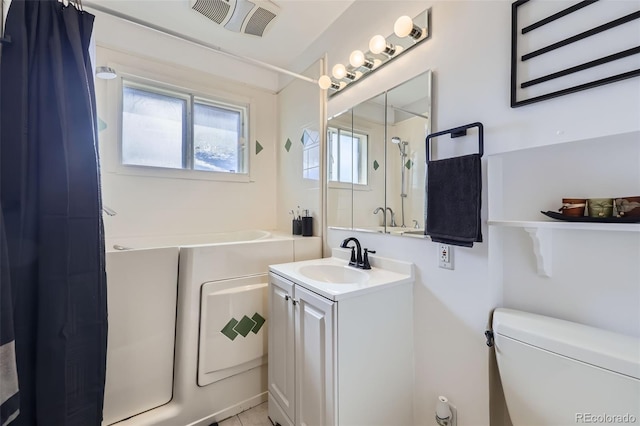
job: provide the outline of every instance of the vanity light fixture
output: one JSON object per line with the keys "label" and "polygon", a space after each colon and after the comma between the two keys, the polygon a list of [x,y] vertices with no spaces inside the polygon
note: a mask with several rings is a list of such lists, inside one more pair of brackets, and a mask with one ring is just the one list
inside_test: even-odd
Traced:
{"label": "vanity light fixture", "polygon": [[339,91],[372,73],[382,66],[424,41],[430,37],[429,14],[431,10],[427,9],[414,18],[405,15],[397,19],[394,26],[394,33],[386,37],[378,34],[371,38],[369,44],[369,51],[353,50],[349,57],[349,68],[342,63],[335,64],[331,70],[331,76],[325,75],[321,76],[317,83],[324,90],[331,89]]}

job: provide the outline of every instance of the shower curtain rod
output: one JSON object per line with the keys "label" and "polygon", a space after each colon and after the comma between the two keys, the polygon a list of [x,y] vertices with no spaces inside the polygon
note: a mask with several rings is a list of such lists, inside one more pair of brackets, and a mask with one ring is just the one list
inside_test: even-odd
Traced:
{"label": "shower curtain rod", "polygon": [[196,39],[150,23],[110,9],[104,7],[92,1],[83,1],[85,8],[91,8],[101,12],[132,23],[170,36],[181,40],[186,41],[238,60],[264,68],[294,77],[298,79],[312,83],[317,84],[317,80],[276,66],[259,60],[235,54],[215,45],[205,42]]}

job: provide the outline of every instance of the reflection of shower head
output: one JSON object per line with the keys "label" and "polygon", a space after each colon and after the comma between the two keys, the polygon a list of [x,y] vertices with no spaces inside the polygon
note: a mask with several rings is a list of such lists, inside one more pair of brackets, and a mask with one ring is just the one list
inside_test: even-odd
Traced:
{"label": "reflection of shower head", "polygon": [[397,145],[402,156],[406,155],[406,146],[408,145],[408,141],[403,141],[402,142],[400,138],[396,136],[397,137],[392,137],[391,141],[392,143]]}

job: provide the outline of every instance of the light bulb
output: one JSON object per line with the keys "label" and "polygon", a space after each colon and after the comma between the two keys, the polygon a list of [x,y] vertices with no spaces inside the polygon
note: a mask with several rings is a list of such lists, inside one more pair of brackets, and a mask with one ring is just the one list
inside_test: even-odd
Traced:
{"label": "light bulb", "polygon": [[407,37],[411,37],[415,41],[416,41],[424,37],[424,33],[423,29],[415,25],[414,24],[412,19],[408,16],[402,16],[397,19],[394,25],[394,32],[398,37],[402,38]]}
{"label": "light bulb", "polygon": [[379,54],[383,52],[385,49],[387,44],[385,38],[381,35],[376,35],[370,39],[369,48],[371,52],[375,54]]}
{"label": "light bulb", "polygon": [[365,57],[363,52],[359,50],[354,50],[351,54],[349,58],[350,64],[354,67],[359,67],[365,64]]}
{"label": "light bulb", "polygon": [[347,74],[346,68],[344,65],[340,64],[336,64],[332,69],[332,75],[337,79],[343,79]]}
{"label": "light bulb", "polygon": [[332,83],[332,82],[330,77],[326,75],[322,75],[318,80],[318,85],[319,85],[321,89],[326,90],[330,88]]}
{"label": "light bulb", "polygon": [[394,33],[399,37],[403,38],[408,36],[413,28],[413,22],[410,17],[405,15],[398,18],[394,25]]}

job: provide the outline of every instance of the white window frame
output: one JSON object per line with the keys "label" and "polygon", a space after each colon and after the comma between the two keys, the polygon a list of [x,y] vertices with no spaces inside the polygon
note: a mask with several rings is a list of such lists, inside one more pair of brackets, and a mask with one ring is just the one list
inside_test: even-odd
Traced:
{"label": "white window frame", "polygon": [[[312,126],[305,126],[303,129],[303,139],[305,134],[316,137],[315,140],[310,138],[310,140],[304,143],[302,154],[302,178],[305,180],[319,181],[320,177],[320,171],[323,163],[320,160],[321,153],[320,148],[320,132],[310,127]],[[312,151],[316,151],[318,158],[318,165],[310,167],[307,160]],[[309,171],[317,168],[318,174],[318,178],[312,178],[308,177]]]}
{"label": "white window frame", "polygon": [[329,187],[341,189],[349,189],[365,191],[370,190],[371,171],[369,163],[370,151],[370,136],[367,132],[355,129],[353,130],[339,126],[327,126],[327,151],[328,155],[331,155],[331,142],[329,136],[329,132],[333,131],[338,133],[343,132],[350,134],[353,137],[366,137],[365,147],[366,147],[367,158],[364,164],[364,168],[366,171],[366,184],[343,182],[329,179],[331,166],[328,158],[327,165],[327,179]]}
{"label": "white window frame", "polygon": [[[239,168],[247,171],[239,172],[232,172],[235,174],[249,174],[249,163],[248,161],[250,154],[248,147],[249,143],[248,134],[248,121],[249,113],[247,105],[241,105],[233,104],[216,99],[205,98],[198,96],[192,96],[192,111],[196,103],[201,105],[224,109],[231,111],[239,112],[242,120],[241,126],[240,145],[238,148],[238,156]],[[195,150],[195,142],[192,135],[192,140],[189,146],[191,150]],[[207,173],[232,173],[230,172],[204,171]],[[189,153],[189,158],[193,159],[195,154],[192,152]],[[191,125],[195,125],[193,119]]]}
{"label": "white window frame", "polygon": [[[251,111],[255,109],[251,99],[227,93],[216,92],[172,84],[163,79],[145,71],[133,69],[119,64],[110,63],[107,65],[118,70],[118,77],[113,81],[108,82],[108,103],[116,106],[109,109],[109,115],[107,124],[115,122],[117,130],[117,148],[114,152],[107,149],[107,157],[103,163],[104,171],[118,174],[162,178],[217,181],[247,183],[252,182],[251,161],[251,142],[250,135],[254,133]],[[133,85],[139,85],[144,89],[172,96],[182,94],[206,105],[220,106],[245,109],[243,128],[243,159],[246,165],[246,171],[242,173],[221,172],[200,170],[169,168],[153,166],[122,164],[122,145],[123,93],[124,81]],[[187,132],[191,138],[193,102],[187,102]]]}

